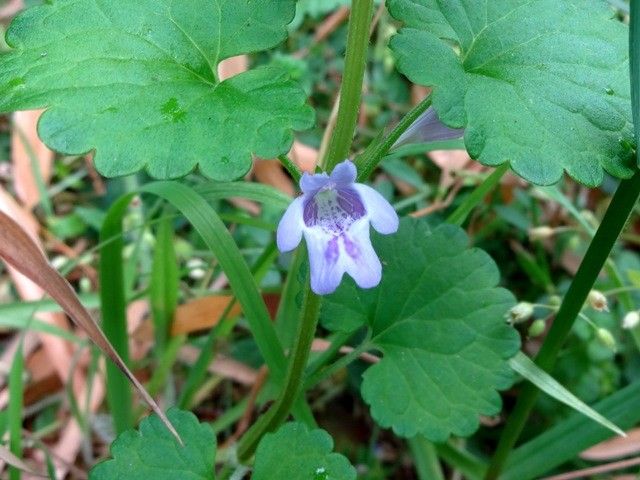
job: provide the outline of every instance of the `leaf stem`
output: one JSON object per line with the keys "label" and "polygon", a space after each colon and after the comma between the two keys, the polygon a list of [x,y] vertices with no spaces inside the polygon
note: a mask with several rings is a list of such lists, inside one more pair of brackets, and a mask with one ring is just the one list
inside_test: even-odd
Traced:
{"label": "leaf stem", "polygon": [[371,174],[375,168],[389,151],[404,132],[414,123],[416,119],[430,107],[432,102],[430,94],[429,95],[404,116],[392,131],[387,136],[383,142],[371,144],[355,161],[359,171],[358,181],[366,180]]}
{"label": "leaf stem", "polygon": [[349,23],[345,61],[345,66],[336,126],[330,141],[324,166],[327,171],[331,171],[336,164],[348,157],[350,148],[357,122],[361,99],[363,82],[370,34],[369,34],[373,11],[373,0],[352,0],[352,6]]}
{"label": "leaf stem", "polygon": [[486,196],[498,183],[500,180],[509,169],[509,163],[505,162],[496,169],[479,185],[447,219],[447,223],[454,224],[460,226],[463,224],[470,213]]}
{"label": "leaf stem", "polygon": [[296,183],[299,183],[302,174],[300,170],[296,164],[286,155],[279,155],[278,158],[282,164],[291,176]]}
{"label": "leaf stem", "polygon": [[[640,171],[630,179],[621,182],[590,245],[561,306],[535,362],[539,367],[548,372],[552,369],[562,346],[582,308],[593,285],[604,265],[617,239],[624,227],[640,195]],[[498,446],[488,470],[485,479],[490,480],[497,479],[528,418],[537,398],[538,390],[534,385],[528,384],[523,387],[513,411],[502,434]]]}
{"label": "leaf stem", "polygon": [[242,439],[238,447],[238,459],[243,463],[247,463],[255,451],[259,442],[264,435],[277,429],[287,417],[294,402],[302,391],[302,382],[315,333],[320,311],[321,297],[315,294],[307,287],[304,300],[296,338],[289,363],[283,390],[277,400],[271,407],[253,426]]}

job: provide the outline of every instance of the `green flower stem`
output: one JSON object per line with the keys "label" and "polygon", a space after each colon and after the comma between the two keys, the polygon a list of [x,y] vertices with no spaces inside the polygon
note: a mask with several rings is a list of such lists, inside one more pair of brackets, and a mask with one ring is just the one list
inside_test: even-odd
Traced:
{"label": "green flower stem", "polygon": [[297,165],[286,155],[279,155],[278,158],[296,183],[299,183],[302,174],[301,173]]}
{"label": "green flower stem", "polygon": [[336,164],[348,157],[350,148],[357,122],[361,100],[363,83],[370,33],[370,26],[373,14],[373,0],[352,0],[352,7],[350,16],[346,50],[345,66],[336,126],[330,141],[324,166],[327,171],[331,171]]}
{"label": "green flower stem", "polygon": [[486,196],[498,184],[500,180],[509,169],[509,163],[507,162],[501,165],[484,180],[464,201],[447,219],[447,223],[449,223],[461,226],[465,221],[469,214]]}
{"label": "green flower stem", "polygon": [[[636,173],[632,178],[621,182],[589,247],[536,359],[536,364],[548,373],[553,368],[558,354],[586,300],[589,292],[603,267],[617,239],[624,227],[640,195],[640,173]],[[506,461],[520,434],[535,403],[538,392],[537,388],[531,384],[526,384],[521,392],[500,439],[497,449],[484,479],[489,480],[497,479]]]}
{"label": "green flower stem", "polygon": [[238,447],[238,459],[243,463],[247,463],[253,455],[261,438],[267,433],[274,431],[285,421],[294,402],[301,393],[304,374],[315,333],[320,311],[321,297],[315,294],[307,287],[296,338],[290,360],[283,390],[277,400],[270,408],[253,426],[242,439]]}
{"label": "green flower stem", "polygon": [[372,173],[375,168],[389,151],[402,134],[414,123],[416,119],[430,107],[432,102],[430,94],[406,115],[381,143],[374,143],[357,158],[355,162],[358,167],[359,174],[358,181],[366,180]]}

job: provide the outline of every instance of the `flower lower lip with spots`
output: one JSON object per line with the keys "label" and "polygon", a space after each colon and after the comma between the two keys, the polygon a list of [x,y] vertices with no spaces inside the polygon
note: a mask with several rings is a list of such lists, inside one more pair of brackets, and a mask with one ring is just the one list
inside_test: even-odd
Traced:
{"label": "flower lower lip with spots", "polygon": [[399,219],[392,206],[374,189],[366,185],[355,182],[357,174],[355,165],[348,159],[336,166],[330,176],[325,173],[310,175],[305,173],[299,183],[303,194],[292,202],[279,223],[277,234],[278,249],[285,252],[296,248],[304,236],[307,243],[311,273],[311,289],[318,294],[330,294],[339,286],[345,272],[353,278],[360,288],[371,288],[377,286],[381,280],[382,266],[370,240],[370,224],[378,233],[389,234],[397,232]]}

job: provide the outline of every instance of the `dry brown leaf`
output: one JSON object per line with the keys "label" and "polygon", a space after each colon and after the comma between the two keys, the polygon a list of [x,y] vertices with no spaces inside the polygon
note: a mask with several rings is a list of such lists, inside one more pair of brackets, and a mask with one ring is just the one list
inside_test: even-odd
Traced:
{"label": "dry brown leaf", "polygon": [[4,213],[0,213],[0,257],[38,285],[48,293],[78,325],[84,329],[92,340],[118,367],[127,377],[137,390],[141,396],[161,419],[176,438],[180,439],[178,434],[157,404],[131,372],[114,349],[89,313],[80,302],[74,290],[64,278],[54,269],[50,266],[43,254],[32,240],[17,223]]}
{"label": "dry brown leaf", "polygon": [[[196,299],[177,307],[174,318],[171,330],[171,335],[174,336],[182,334],[188,334],[196,331],[208,329],[216,325],[220,320],[223,313],[231,301],[233,301],[233,297],[226,295],[218,295],[216,296],[209,296]],[[241,311],[240,305],[236,303],[231,309],[229,315],[233,317],[239,315]]]}
{"label": "dry brown leaf", "polygon": [[254,174],[258,182],[272,186],[284,193],[290,196],[294,196],[295,190],[292,180],[286,175],[281,164],[278,160],[270,160],[256,159],[254,163]]}
{"label": "dry brown leaf", "polygon": [[586,460],[593,461],[601,461],[610,460],[623,457],[640,454],[640,427],[626,432],[628,437],[615,437],[593,446],[581,453],[580,457]]}
{"label": "dry brown leaf", "polygon": [[[39,333],[36,334],[46,351],[60,378],[65,384],[68,380],[70,370],[71,372],[72,356],[70,346],[68,342],[56,336]],[[38,249],[39,247],[38,233],[39,225],[35,218],[30,212],[19,206],[13,198],[0,187],[0,211],[4,212],[23,228]],[[43,289],[11,266],[9,271],[17,291],[22,299],[29,301],[37,301],[42,299],[45,294]],[[69,330],[69,326],[65,315],[60,313],[39,313],[34,316],[39,320],[65,330]],[[76,372],[73,379],[73,388],[77,393],[83,382],[82,372]]]}
{"label": "dry brown leaf", "polygon": [[41,178],[44,184],[48,184],[51,174],[54,154],[39,138],[37,132],[37,123],[42,111],[23,111],[14,113],[11,140],[11,155],[13,166],[13,175],[15,192],[22,203],[30,210],[40,201],[40,194],[37,184],[33,161],[35,160]]}
{"label": "dry brown leaf", "polygon": [[314,148],[299,142],[300,141],[295,141],[289,154],[292,160],[294,161],[301,171],[309,173],[314,173],[319,159],[319,152]]}
{"label": "dry brown leaf", "polygon": [[239,55],[223,60],[218,66],[218,75],[220,80],[222,81],[244,72],[248,70],[249,61],[247,55]]}
{"label": "dry brown leaf", "polygon": [[[443,190],[449,188],[455,181],[454,173],[465,169],[471,161],[470,157],[465,150],[437,150],[428,153],[428,155],[431,159],[441,170],[440,186]],[[477,170],[476,164],[474,164],[470,170]]]}
{"label": "dry brown leaf", "polygon": [[14,467],[33,476],[43,478],[48,478],[48,475],[34,471],[32,468],[19,458],[12,453],[5,447],[0,445],[0,460],[1,460]]}
{"label": "dry brown leaf", "polygon": [[[243,385],[253,385],[258,377],[258,372],[254,369],[238,361],[218,354],[212,361],[207,369],[210,373],[214,373]],[[179,354],[179,359],[184,362],[190,365],[195,363],[200,353],[199,349],[189,345],[181,347]]]}

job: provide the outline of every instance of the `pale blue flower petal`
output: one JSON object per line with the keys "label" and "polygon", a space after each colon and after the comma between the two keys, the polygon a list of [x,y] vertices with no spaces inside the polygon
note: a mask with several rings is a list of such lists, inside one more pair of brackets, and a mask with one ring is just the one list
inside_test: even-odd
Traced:
{"label": "pale blue flower petal", "polygon": [[326,233],[318,228],[305,229],[305,239],[307,244],[310,266],[311,288],[313,292],[319,295],[323,295],[333,293],[339,285],[345,272],[344,255],[341,255],[339,238]]}
{"label": "pale blue flower petal", "polygon": [[304,226],[303,213],[305,198],[303,195],[293,200],[285,212],[278,225],[277,232],[277,246],[280,251],[285,252],[292,250],[297,247],[301,240]]}
{"label": "pale blue flower petal", "polygon": [[381,281],[382,269],[381,263],[371,243],[370,238],[369,225],[365,218],[354,223],[342,240],[344,263],[346,267],[346,271],[355,281],[360,288],[372,288],[378,285]]}
{"label": "pale blue flower petal", "polygon": [[327,185],[330,181],[330,177],[326,173],[316,174],[309,174],[305,172],[302,176],[300,182],[300,186],[303,193],[308,194],[313,194],[319,190]]}
{"label": "pale blue flower petal", "polygon": [[464,137],[464,129],[451,128],[442,123],[433,107],[429,107],[426,111],[422,113],[400,137],[393,146],[394,149],[407,144],[438,141],[460,138]]}
{"label": "pale blue flower petal", "polygon": [[397,231],[399,224],[399,219],[397,213],[386,199],[374,189],[366,185],[357,183],[353,185],[363,202],[372,226],[377,231],[382,234],[391,234]]}
{"label": "pale blue flower petal", "polygon": [[345,186],[354,183],[357,177],[357,171],[356,166],[350,160],[346,160],[336,165],[330,176],[331,181],[338,186]]}

